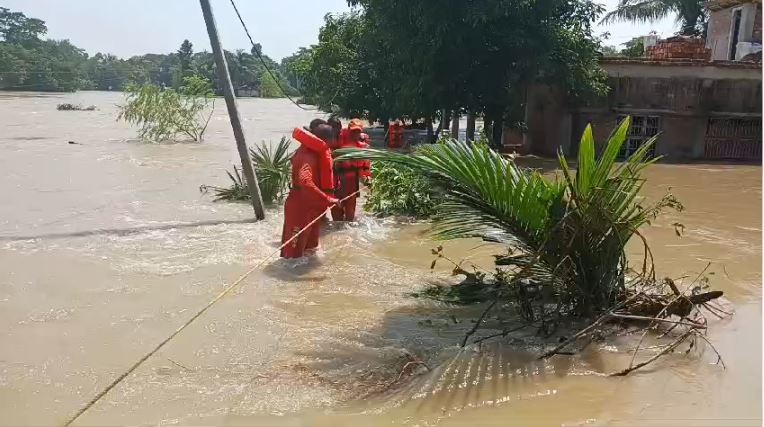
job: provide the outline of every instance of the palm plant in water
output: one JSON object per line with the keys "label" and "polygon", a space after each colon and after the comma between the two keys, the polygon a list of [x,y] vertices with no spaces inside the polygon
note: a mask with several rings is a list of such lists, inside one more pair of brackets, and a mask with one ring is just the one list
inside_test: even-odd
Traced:
{"label": "palm plant in water", "polygon": [[271,144],[266,145],[265,143],[255,146],[255,148],[250,148],[250,156],[252,160],[253,166],[256,172],[262,197],[265,203],[271,203],[282,200],[288,188],[291,171],[291,154],[290,150],[291,141],[284,136],[275,147]]}
{"label": "palm plant in water", "polygon": [[[513,161],[479,143],[471,144],[455,141],[424,146],[413,155],[377,150],[343,149],[343,158],[368,158],[374,161],[392,162],[404,165],[426,176],[443,195],[443,203],[438,206],[434,219],[434,234],[441,239],[475,237],[504,244],[508,253],[496,257],[497,265],[506,266],[500,276],[508,275],[507,298],[519,291],[525,292],[529,284],[557,303],[556,311],[588,316],[606,310],[622,298],[628,266],[625,251],[626,244],[635,235],[641,237],[638,230],[667,207],[682,208],[670,194],[652,204],[645,204],[639,194],[645,180],[640,176],[645,168],[657,160],[647,157],[655,138],[651,139],[621,164],[616,164],[616,158],[626,138],[631,121],[627,117],[605,142],[600,157],[596,156],[591,127],[587,127],[581,139],[577,169],[573,170],[564,154],[559,154],[560,173],[552,180],[535,171],[522,168]],[[646,254],[641,273],[642,277],[654,276],[649,249],[645,244]]]}
{"label": "palm plant in water", "polygon": [[[289,149],[292,142],[283,136],[276,146],[263,144],[250,148],[250,156],[256,173],[263,203],[270,204],[282,200],[288,189],[291,171],[291,153]],[[232,201],[250,200],[250,194],[247,184],[242,179],[239,169],[234,165],[234,172],[226,172],[232,182],[230,187],[204,186],[200,187],[204,191],[212,189],[216,196],[215,201],[227,200]]]}

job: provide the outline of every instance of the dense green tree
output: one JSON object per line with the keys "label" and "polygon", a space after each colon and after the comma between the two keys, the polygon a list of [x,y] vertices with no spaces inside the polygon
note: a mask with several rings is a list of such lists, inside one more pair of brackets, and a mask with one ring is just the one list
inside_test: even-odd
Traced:
{"label": "dense green tree", "polygon": [[317,89],[315,82],[315,74],[311,72],[313,64],[313,49],[309,48],[301,47],[297,53],[283,59],[281,65],[282,71],[286,76],[290,85],[295,88],[302,96],[303,102],[316,105],[319,104],[316,97]]}
{"label": "dense green tree", "polygon": [[364,114],[375,104],[371,101],[374,93],[368,90],[368,84],[372,77],[361,79],[362,68],[366,65],[379,63],[368,56],[361,45],[361,37],[365,27],[365,17],[358,13],[351,13],[336,16],[328,14],[318,36],[319,43],[313,47],[309,57],[302,57],[297,67],[307,68],[306,78],[303,83],[305,92],[314,95],[319,106],[325,110],[330,110],[334,104],[340,107],[339,113],[345,116],[352,116]]}
{"label": "dense green tree", "polygon": [[639,57],[644,56],[644,43],[642,37],[636,37],[623,44],[626,47],[620,52],[622,56],[633,57]]}
{"label": "dense green tree", "polygon": [[300,79],[302,92],[315,99],[320,107],[346,115],[365,114],[370,120],[406,117],[413,119],[429,118],[451,111],[483,115],[488,123],[496,123],[499,137],[502,122],[522,124],[525,94],[530,84],[548,82],[560,86],[573,99],[606,91],[604,71],[598,66],[599,40],[592,35],[591,24],[602,11],[601,7],[588,0],[551,0],[543,2],[525,2],[517,0],[485,0],[478,2],[422,0],[350,0],[351,5],[361,6],[360,10],[337,16],[328,15],[320,31],[318,44],[292,57],[289,67]]}
{"label": "dense green tree", "polygon": [[602,56],[610,57],[615,56],[619,56],[621,52],[618,48],[614,46],[606,45],[607,46],[602,46],[600,51],[604,55]]}
{"label": "dense green tree", "polygon": [[67,40],[57,41],[39,39],[48,31],[43,21],[26,17],[22,12],[12,12],[8,9],[0,7],[0,84],[0,88],[25,89],[48,91],[60,91],[75,90],[85,83],[82,72],[87,56],[84,51],[74,46]]}
{"label": "dense green tree", "polygon": [[29,18],[20,12],[13,12],[6,8],[0,6],[0,37],[4,43],[18,44],[27,47],[34,45],[39,42],[39,38],[48,32],[44,21],[34,18]]}
{"label": "dense green tree", "polygon": [[259,78],[260,83],[259,90],[260,96],[264,98],[273,98],[282,97],[281,92],[276,81],[267,71],[263,71]]}
{"label": "dense green tree", "polygon": [[180,68],[183,73],[190,71],[191,59],[193,55],[193,45],[189,40],[185,39],[182,43],[179,49],[176,54],[177,54],[179,60]]}
{"label": "dense green tree", "polygon": [[296,53],[282,59],[279,67],[281,74],[285,76],[289,85],[298,90],[301,90],[302,84],[302,78],[304,73],[300,67],[300,62],[312,53],[310,50],[304,47],[300,47]]}

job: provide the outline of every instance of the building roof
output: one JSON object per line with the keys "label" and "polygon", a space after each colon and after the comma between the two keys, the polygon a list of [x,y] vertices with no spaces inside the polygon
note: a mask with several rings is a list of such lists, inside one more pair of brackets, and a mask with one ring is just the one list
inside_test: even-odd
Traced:
{"label": "building roof", "polygon": [[639,58],[625,57],[602,57],[599,61],[603,64],[630,64],[639,65],[662,66],[708,66],[728,68],[761,69],[762,63],[740,61],[718,60],[686,59],[688,58],[655,59],[644,57]]}
{"label": "building roof", "polygon": [[742,4],[751,3],[757,3],[761,4],[761,0],[710,0],[706,2],[706,7],[710,10],[714,11],[728,8],[737,6]]}

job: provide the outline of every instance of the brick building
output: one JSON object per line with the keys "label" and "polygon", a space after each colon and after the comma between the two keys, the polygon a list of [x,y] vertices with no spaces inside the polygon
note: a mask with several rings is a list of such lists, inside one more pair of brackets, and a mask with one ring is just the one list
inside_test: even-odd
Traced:
{"label": "brick building", "polygon": [[[603,58],[600,63],[609,76],[610,91],[607,96],[582,104],[573,105],[552,86],[536,86],[529,91],[526,107],[527,132],[523,141],[522,151],[548,156],[554,155],[560,147],[568,154],[576,154],[580,136],[587,123],[592,123],[597,141],[604,140],[613,127],[626,115],[632,116],[632,127],[622,155],[628,155],[653,135],[660,134],[654,150],[656,155],[663,155],[669,162],[696,159],[761,161],[762,156],[761,3],[716,0],[717,14],[713,15],[708,41],[698,38],[674,37],[659,41],[647,47],[643,58]],[[732,24],[725,30],[722,26],[723,16],[732,17]],[[744,60],[728,60],[728,56]],[[759,41],[756,55],[756,35]],[[758,55],[758,61],[750,61]]]}
{"label": "brick building", "polygon": [[688,59],[709,60],[711,56],[711,50],[707,48],[704,39],[697,37],[693,37],[675,36],[658,42],[645,48],[645,57],[656,60],[669,59],[678,59],[676,58]]}
{"label": "brick building", "polygon": [[761,0],[712,0],[707,3],[709,15],[706,46],[711,52],[711,60],[742,60],[749,55],[754,55],[758,52],[759,62],[761,57],[762,43],[762,9]]}

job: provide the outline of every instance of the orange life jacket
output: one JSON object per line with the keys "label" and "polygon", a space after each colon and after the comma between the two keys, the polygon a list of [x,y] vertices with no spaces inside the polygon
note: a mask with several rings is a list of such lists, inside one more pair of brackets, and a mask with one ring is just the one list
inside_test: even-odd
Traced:
{"label": "orange life jacket", "polygon": [[[335,172],[338,174],[342,173],[349,174],[356,174],[367,177],[371,175],[370,168],[370,160],[344,160],[342,161],[335,161]],[[349,139],[349,133],[348,129],[342,129],[340,136],[340,148],[352,147],[355,148],[367,148],[369,145],[361,141],[354,142]],[[362,133],[362,137],[364,135],[369,136]]]}
{"label": "orange life jacket", "polygon": [[310,132],[300,128],[294,128],[292,137],[310,150],[318,154],[319,158],[319,181],[321,189],[326,192],[332,192],[334,188],[334,181],[332,163],[332,156],[331,151],[326,143],[320,138]]}

